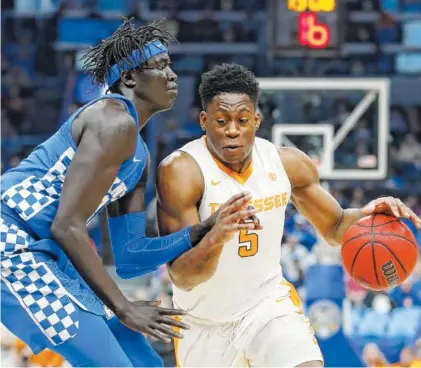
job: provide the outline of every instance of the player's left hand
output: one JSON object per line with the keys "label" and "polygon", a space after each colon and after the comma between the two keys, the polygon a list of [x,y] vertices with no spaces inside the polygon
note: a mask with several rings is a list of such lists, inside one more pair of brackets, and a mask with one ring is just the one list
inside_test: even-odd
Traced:
{"label": "player's left hand", "polygon": [[[234,195],[226,202],[212,215],[203,222],[210,231],[215,225],[220,216],[221,211],[233,205],[237,201],[246,195],[246,192],[241,192]],[[254,230],[260,230],[264,228],[260,225],[260,221],[256,215],[252,215],[246,220],[240,220],[240,223],[244,224],[245,223],[254,223],[255,227]],[[247,208],[239,207],[234,211],[238,211],[242,209],[252,210],[254,208],[251,206],[247,206]]]}
{"label": "player's left hand", "polygon": [[400,199],[392,197],[382,197],[374,200],[369,203],[361,209],[362,214],[367,216],[373,214],[379,214],[381,213],[399,218],[402,217],[410,219],[418,228],[421,228],[421,219],[408,207],[403,203]]}

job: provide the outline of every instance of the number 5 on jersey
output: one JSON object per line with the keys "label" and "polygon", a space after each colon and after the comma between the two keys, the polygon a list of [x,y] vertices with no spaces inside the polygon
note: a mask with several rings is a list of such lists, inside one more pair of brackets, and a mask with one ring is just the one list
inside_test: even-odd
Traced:
{"label": "number 5 on jersey", "polygon": [[239,237],[239,244],[243,244],[245,245],[241,245],[238,249],[238,255],[241,257],[250,257],[255,255],[258,251],[258,234],[254,233],[249,233],[248,230],[242,229],[244,230],[240,230]]}

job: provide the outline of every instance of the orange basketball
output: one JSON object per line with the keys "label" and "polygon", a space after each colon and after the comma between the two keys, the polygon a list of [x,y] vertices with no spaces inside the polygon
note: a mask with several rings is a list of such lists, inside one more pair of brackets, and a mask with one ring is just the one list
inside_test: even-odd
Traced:
{"label": "orange basketball", "polygon": [[400,220],[386,215],[376,214],[362,219],[349,228],[344,237],[344,242],[342,248],[342,255],[344,267],[352,278],[358,283],[367,288],[378,291],[389,289],[401,284],[413,271],[417,261],[418,251],[415,237],[409,228]]}

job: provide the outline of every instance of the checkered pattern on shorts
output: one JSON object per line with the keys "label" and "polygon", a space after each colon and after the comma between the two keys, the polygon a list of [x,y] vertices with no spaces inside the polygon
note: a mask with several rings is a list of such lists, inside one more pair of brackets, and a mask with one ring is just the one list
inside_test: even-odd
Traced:
{"label": "checkered pattern on shorts", "polygon": [[[9,288],[41,330],[48,338],[53,345],[58,345],[75,336],[79,328],[78,313],[61,283],[46,264],[42,262],[36,263],[31,251],[9,256],[2,252],[1,273],[2,278]],[[14,244],[15,249],[19,247],[27,247],[33,240],[29,235],[12,224],[1,220],[0,228],[1,244],[2,249],[13,249],[12,238],[22,244]],[[9,240],[3,243],[3,239]]]}
{"label": "checkered pattern on shorts", "polygon": [[22,181],[22,182],[11,187],[3,194],[2,199],[9,207],[16,210],[24,220],[28,220],[34,216],[44,208],[58,199],[64,179],[66,170],[70,164],[75,152],[70,146],[60,157],[58,161],[54,165],[42,178],[31,176]]}
{"label": "checkered pattern on shorts", "polygon": [[19,229],[18,227],[13,224],[6,224],[3,219],[0,218],[0,251],[2,255],[10,255],[28,248],[31,237],[24,231]]}

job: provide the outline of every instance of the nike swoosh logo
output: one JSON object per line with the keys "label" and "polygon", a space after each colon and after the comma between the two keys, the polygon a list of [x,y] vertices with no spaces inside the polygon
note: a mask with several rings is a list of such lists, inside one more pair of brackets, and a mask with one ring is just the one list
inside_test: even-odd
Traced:
{"label": "nike swoosh logo", "polygon": [[143,160],[137,159],[134,157],[133,160],[133,162],[140,162]]}
{"label": "nike swoosh logo", "polygon": [[221,182],[222,181],[217,181],[217,182],[213,180],[212,179],[211,184],[212,186],[216,186],[220,184]]}

